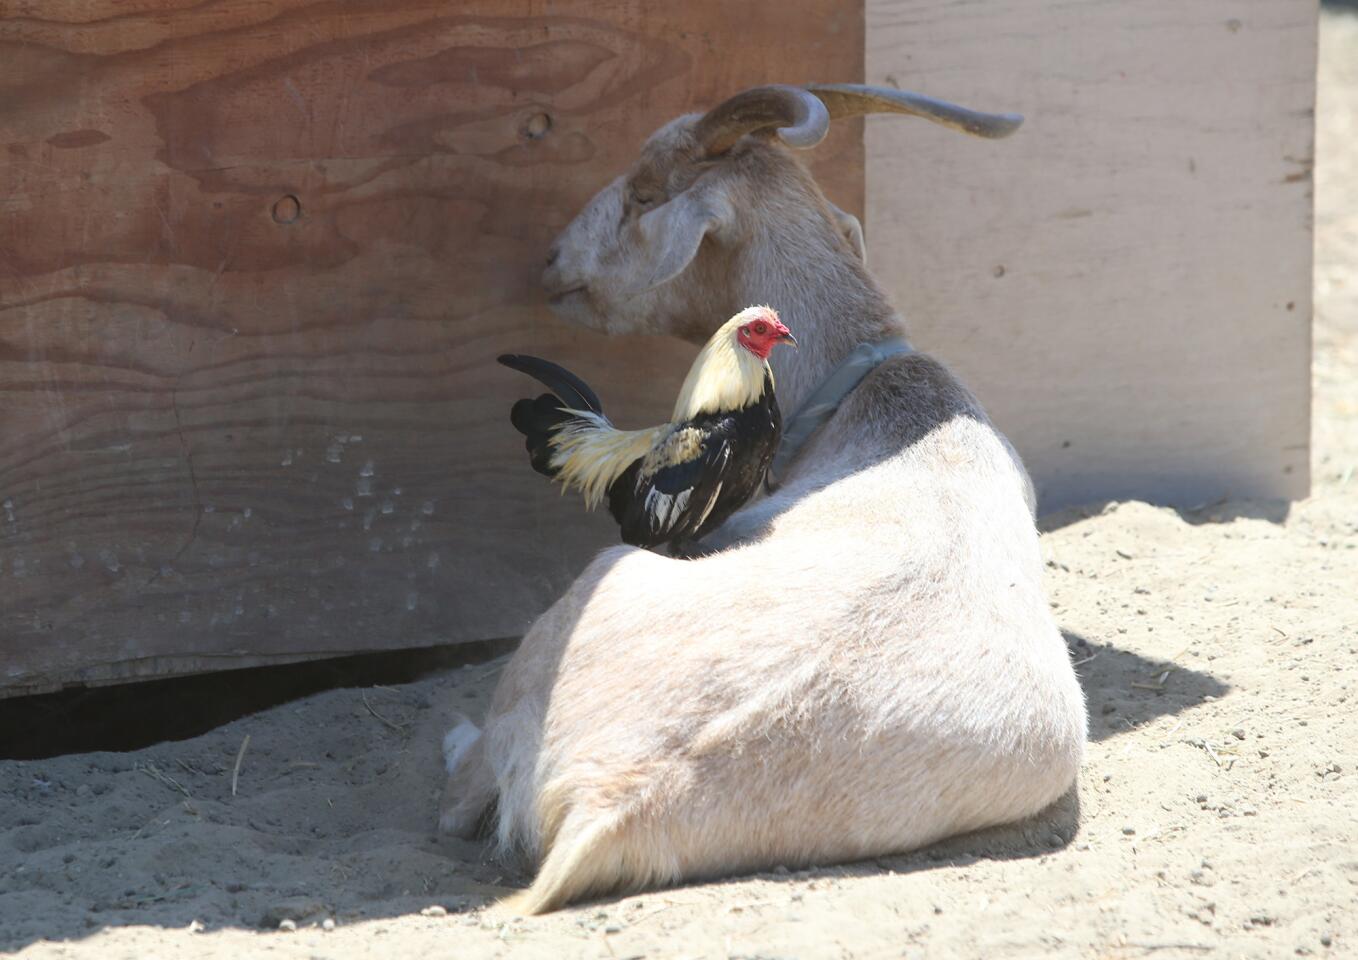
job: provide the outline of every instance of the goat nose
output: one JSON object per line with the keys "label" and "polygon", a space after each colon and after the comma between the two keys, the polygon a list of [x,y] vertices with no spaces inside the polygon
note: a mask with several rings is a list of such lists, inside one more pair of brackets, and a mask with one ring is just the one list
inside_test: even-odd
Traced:
{"label": "goat nose", "polygon": [[546,259],[546,266],[551,267],[555,265],[560,255],[560,246],[554,243],[549,250]]}

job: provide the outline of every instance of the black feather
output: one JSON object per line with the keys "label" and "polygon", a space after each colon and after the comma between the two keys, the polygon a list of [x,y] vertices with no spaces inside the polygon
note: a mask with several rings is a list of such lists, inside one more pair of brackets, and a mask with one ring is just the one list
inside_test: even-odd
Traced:
{"label": "black feather", "polygon": [[501,355],[497,359],[502,365],[526,374],[536,379],[553,391],[566,407],[602,414],[602,403],[592,389],[577,376],[569,371],[549,361],[526,355]]}
{"label": "black feather", "polygon": [[534,399],[522,399],[515,402],[511,409],[511,423],[525,438],[525,447],[530,456],[530,463],[534,470],[549,477],[555,476],[556,471],[550,464],[553,451],[549,441],[560,424],[575,418],[562,409],[561,401],[552,394],[543,394]]}
{"label": "black feather", "polygon": [[[659,454],[647,468],[647,457],[639,457],[611,483],[605,496],[624,543],[647,548],[701,539],[747,501],[760,487],[781,435],[781,420],[771,377],[767,376],[759,399],[738,410],[706,412],[677,425],[662,438],[652,452]],[[580,410],[603,416],[602,405],[592,389],[570,372],[546,360],[524,355],[505,355],[498,358],[501,364],[535,378],[554,392],[516,401],[511,410],[511,423],[523,435],[533,470],[552,478],[559,472],[550,464],[555,452],[552,442],[563,424],[581,418],[569,410]]]}
{"label": "black feather", "polygon": [[527,355],[503,355],[497,358],[502,365],[531,376],[551,389],[553,393],[543,394],[532,400],[524,399],[516,402],[511,409],[511,424],[525,436],[525,444],[533,470],[549,477],[556,476],[557,470],[550,464],[555,451],[550,441],[563,423],[576,418],[564,408],[594,412],[602,415],[602,403],[592,389],[573,373],[549,361]]}
{"label": "black feather", "polygon": [[608,495],[610,512],[618,523],[623,542],[648,549],[665,543],[676,544],[699,539],[715,528],[746,503],[762,483],[781,436],[781,418],[771,379],[767,379],[759,401],[738,410],[701,414],[682,425],[681,430],[696,431],[700,441],[688,456],[675,462],[661,456],[662,464],[646,471],[640,458],[609,487]]}

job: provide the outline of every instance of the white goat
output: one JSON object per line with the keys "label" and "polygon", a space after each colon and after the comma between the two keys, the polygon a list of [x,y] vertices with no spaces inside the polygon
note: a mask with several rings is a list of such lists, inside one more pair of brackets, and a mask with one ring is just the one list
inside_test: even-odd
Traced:
{"label": "white goat", "polygon": [[[446,831],[469,836],[491,809],[500,846],[539,865],[536,880],[511,908],[541,913],[585,896],[764,868],[828,863],[910,850],[953,834],[1024,818],[1047,806],[1072,787],[1087,734],[1083,697],[1047,603],[1026,473],[972,395],[937,361],[916,353],[889,360],[867,376],[799,455],[776,493],[746,507],[704,542],[705,555],[686,561],[626,547],[604,550],[532,628],[504,670],[481,734],[466,720],[445,743],[450,775],[441,824]],[[863,266],[857,220],[831,208],[804,166],[786,147],[818,143],[832,117],[877,111],[914,113],[974,132],[999,136],[1016,123],[891,90],[757,87],[704,114],[678,118],[651,136],[634,167],[597,194],[554,246],[544,280],[559,315],[606,333],[668,333],[701,343],[721,320],[753,302],[774,304],[804,344],[774,359],[780,403],[789,413],[859,343],[902,335],[901,323]]]}

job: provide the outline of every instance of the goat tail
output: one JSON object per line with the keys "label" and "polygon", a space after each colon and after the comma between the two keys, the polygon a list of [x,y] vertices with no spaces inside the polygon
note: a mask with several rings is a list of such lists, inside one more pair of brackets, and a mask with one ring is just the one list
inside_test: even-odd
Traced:
{"label": "goat tail", "polygon": [[496,906],[497,912],[524,916],[551,912],[593,894],[602,894],[617,887],[621,879],[621,852],[618,846],[622,827],[620,815],[615,811],[601,811],[577,808],[565,818],[531,886],[499,902]]}
{"label": "goat tail", "polygon": [[[645,792],[643,773],[635,771],[586,784],[571,778],[560,778],[543,786],[533,805],[533,838],[527,838],[527,847],[545,851],[532,886],[497,903],[496,912],[530,915],[550,912],[591,897],[631,892],[676,883],[682,874],[676,854],[663,836],[658,836],[653,825],[644,822],[643,804],[637,801]],[[502,818],[502,845],[506,825]]]}

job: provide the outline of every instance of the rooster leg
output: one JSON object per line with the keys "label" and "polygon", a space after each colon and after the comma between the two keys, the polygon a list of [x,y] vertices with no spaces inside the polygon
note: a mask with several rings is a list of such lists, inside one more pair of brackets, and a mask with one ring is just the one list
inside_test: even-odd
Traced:
{"label": "rooster leg", "polygon": [[703,556],[712,551],[706,550],[702,542],[687,539],[671,541],[668,545],[668,554],[677,559],[689,560]]}

